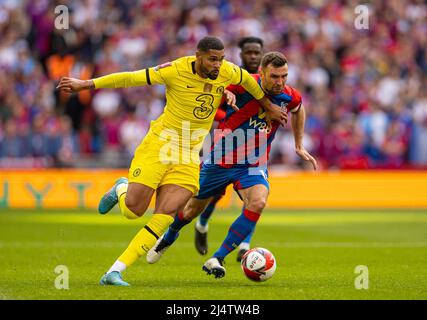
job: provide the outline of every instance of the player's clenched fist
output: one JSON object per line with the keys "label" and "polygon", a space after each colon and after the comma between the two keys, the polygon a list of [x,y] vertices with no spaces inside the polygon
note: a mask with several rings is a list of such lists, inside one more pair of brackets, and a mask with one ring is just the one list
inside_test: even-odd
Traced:
{"label": "player's clenched fist", "polygon": [[77,92],[82,90],[94,88],[94,84],[92,80],[82,80],[74,78],[64,77],[62,77],[56,89],[65,91],[66,92],[70,93]]}

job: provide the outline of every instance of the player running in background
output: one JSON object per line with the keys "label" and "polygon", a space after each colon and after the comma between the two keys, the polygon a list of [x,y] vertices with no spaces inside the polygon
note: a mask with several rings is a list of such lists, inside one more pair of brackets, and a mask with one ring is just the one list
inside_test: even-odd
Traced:
{"label": "player running in background", "polygon": [[251,74],[258,74],[261,62],[263,47],[263,40],[257,37],[244,37],[237,43],[241,51],[240,54],[242,65],[241,67],[248,71]]}
{"label": "player running in background", "polygon": [[[258,74],[262,57],[263,43],[262,39],[255,37],[245,37],[240,40],[238,44],[241,51],[240,56],[242,64],[242,68],[246,70],[251,74]],[[208,251],[207,239],[208,229],[208,222],[214,210],[216,205],[225,193],[225,189],[222,192],[214,196],[207,207],[199,217],[195,225],[195,245],[197,250],[201,255],[205,255]],[[237,261],[240,262],[243,255],[250,247],[250,243],[253,233],[252,232],[245,238],[239,246],[237,257]]]}
{"label": "player running in background", "polygon": [[116,73],[87,81],[63,77],[57,87],[67,92],[74,92],[86,89],[111,88],[122,88],[147,85],[162,84],[166,86],[166,104],[163,114],[156,120],[151,123],[149,132],[136,150],[129,171],[129,180],[125,178],[118,179],[113,186],[101,199],[98,210],[102,214],[108,213],[118,202],[121,213],[128,219],[135,219],[141,217],[148,207],[154,192],[156,192],[156,202],[153,216],[131,241],[128,247],[101,279],[101,284],[129,286],[122,278],[121,273],[149,250],[174,220],[176,213],[183,210],[186,203],[199,190],[199,154],[204,138],[208,134],[225,89],[229,84],[241,84],[262,104],[268,114],[269,119],[285,123],[287,116],[279,107],[272,104],[249,73],[224,59],[224,45],[220,39],[213,37],[205,37],[198,42],[196,56],[182,57],[172,62],[133,72]]}
{"label": "player running in background", "polygon": [[[223,190],[228,184],[233,183],[234,188],[242,199],[244,203],[242,214],[232,223],[227,236],[221,246],[203,266],[203,270],[218,277],[223,277],[225,273],[224,262],[225,257],[239,245],[253,230],[266,204],[269,190],[267,163],[270,146],[273,140],[279,124],[274,122],[270,128],[266,123],[264,113],[258,102],[241,86],[237,85],[226,88],[236,95],[237,106],[241,109],[236,112],[231,108],[227,107],[227,115],[218,128],[223,130],[216,135],[209,159],[204,161],[200,175],[200,190],[197,196],[192,198],[187,204],[182,212],[177,215],[167,231],[147,254],[147,262],[155,263],[177,238],[181,229],[201,213],[214,196]],[[299,92],[295,89],[285,84],[288,73],[287,59],[280,52],[272,52],[265,55],[262,60],[260,75],[253,75],[263,90],[275,104],[279,104],[292,114],[291,120],[296,152],[301,158],[312,163],[314,169],[317,170],[317,162],[305,149],[302,142],[305,120],[305,112]],[[242,144],[235,145],[233,138],[243,133]]]}

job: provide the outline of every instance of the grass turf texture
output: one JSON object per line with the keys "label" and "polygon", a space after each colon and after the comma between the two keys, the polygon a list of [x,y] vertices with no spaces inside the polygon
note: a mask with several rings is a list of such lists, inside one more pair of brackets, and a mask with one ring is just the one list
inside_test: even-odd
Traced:
{"label": "grass turf texture", "polygon": [[[173,299],[242,299],[246,300],[275,299],[427,299],[427,211],[313,211],[266,211],[260,219],[252,242],[253,246],[265,247],[272,251],[277,261],[277,272],[268,282],[256,283],[245,278],[235,258],[237,252],[232,252],[226,259],[226,278],[217,279],[202,272],[202,265],[221,243],[238,211],[216,212],[210,224],[208,256],[200,256],[193,247],[194,225],[185,227],[179,239],[156,265],[147,264],[144,257],[124,273],[124,279],[131,284],[131,288],[99,286],[99,279],[126,247],[129,242],[151,214],[136,221],[129,221],[114,212],[102,217],[94,212],[46,211],[11,211],[1,210],[0,215],[0,299]],[[355,268],[359,265],[366,265],[369,269],[369,290],[355,290]],[[67,265],[69,272],[69,290],[57,290],[54,285],[57,275],[54,270],[57,265]]]}

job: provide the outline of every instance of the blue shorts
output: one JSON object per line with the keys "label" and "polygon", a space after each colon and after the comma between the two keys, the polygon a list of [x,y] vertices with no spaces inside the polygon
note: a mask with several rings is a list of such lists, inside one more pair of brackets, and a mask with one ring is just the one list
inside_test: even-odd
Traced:
{"label": "blue shorts", "polygon": [[238,191],[239,190],[248,188],[258,184],[262,184],[266,186],[269,191],[268,172],[266,168],[262,169],[257,167],[237,166],[230,168],[221,167],[221,166],[213,164],[207,164],[203,163],[200,173],[200,190],[195,198],[200,199],[206,199],[213,196],[224,194],[226,188],[229,184],[233,184],[234,190]]}

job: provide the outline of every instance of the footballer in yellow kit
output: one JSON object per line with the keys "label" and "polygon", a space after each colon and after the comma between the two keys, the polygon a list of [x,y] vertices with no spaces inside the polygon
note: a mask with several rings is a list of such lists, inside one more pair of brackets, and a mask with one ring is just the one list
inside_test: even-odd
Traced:
{"label": "footballer in yellow kit", "polygon": [[166,86],[166,105],[163,113],[157,120],[152,121],[149,132],[143,141],[136,150],[129,172],[129,182],[137,182],[148,186],[154,189],[165,184],[175,184],[184,187],[194,193],[198,192],[199,180],[199,160],[198,156],[205,137],[209,132],[216,112],[223,96],[224,90],[230,84],[241,84],[250,89],[256,99],[261,99],[263,94],[256,82],[251,80],[248,72],[227,61],[223,61],[218,77],[214,80],[201,78],[196,72],[195,67],[196,56],[189,56],[180,58],[172,62],[130,73],[120,73],[94,79],[95,88],[113,88],[148,85],[162,84]]}
{"label": "footballer in yellow kit", "polygon": [[[121,273],[150,250],[173,221],[176,214],[183,209],[187,202],[199,189],[199,153],[204,139],[210,128],[226,87],[231,84],[240,84],[256,99],[261,103],[270,119],[284,123],[288,117],[279,107],[272,104],[249,73],[233,64],[224,60],[224,45],[220,39],[213,37],[205,37],[198,42],[196,56],[184,57],[162,65],[133,72],[124,72],[107,75],[96,79],[86,80],[63,77],[56,88],[71,93],[86,89],[111,88],[124,88],[134,86],[161,84],[166,86],[166,104],[163,114],[151,124],[149,132],[135,153],[129,172],[129,179],[123,178],[118,179],[110,190],[101,198],[98,209],[99,213],[106,214],[118,203],[121,212],[127,219],[136,219],[144,214],[155,191],[156,203],[152,217],[135,236],[126,249],[101,279],[100,284],[125,286],[130,285],[122,279]],[[235,105],[235,99],[228,97],[227,102]]]}

